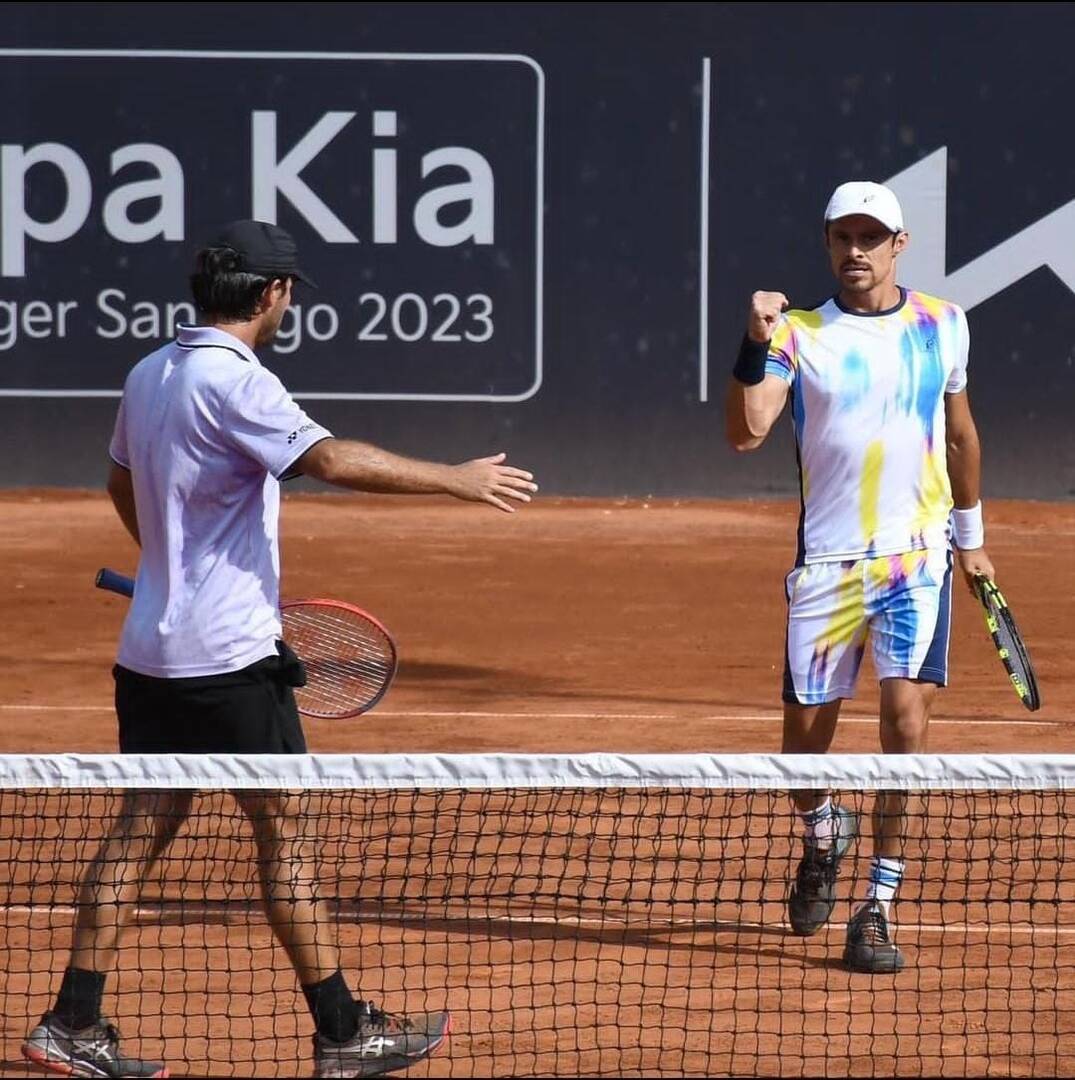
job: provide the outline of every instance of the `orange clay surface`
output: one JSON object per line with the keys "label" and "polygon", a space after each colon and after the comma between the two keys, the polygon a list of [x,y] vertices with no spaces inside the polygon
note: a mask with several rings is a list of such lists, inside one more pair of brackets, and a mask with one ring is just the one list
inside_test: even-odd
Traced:
{"label": "orange clay surface", "polygon": [[[1035,1074],[1075,1072],[1075,885],[1056,881],[1063,871],[1074,878],[1075,829],[1044,807],[1045,836],[1029,835],[1006,802],[986,809],[1002,840],[957,816],[926,826],[945,857],[908,876],[896,915],[909,968],[894,979],[849,975],[839,965],[847,903],[868,870],[868,840],[841,873],[841,901],[830,927],[812,939],[794,938],[783,924],[783,896],[798,853],[784,799],[762,797],[749,829],[736,799],[719,797],[714,806],[680,806],[702,863],[728,879],[693,889],[689,919],[675,902],[682,885],[656,874],[643,910],[577,890],[567,901],[474,900],[461,895],[468,872],[553,874],[585,883],[594,851],[604,854],[600,875],[616,878],[632,845],[559,804],[530,808],[551,837],[540,850],[514,844],[511,868],[490,861],[502,838],[487,806],[453,810],[469,862],[426,860],[417,907],[398,866],[433,810],[394,821],[388,803],[368,815],[389,822],[377,889],[344,844],[332,849],[359,884],[337,895],[346,969],[366,972],[361,990],[392,1008],[452,1008],[456,1021],[447,1047],[408,1075],[686,1072]],[[513,516],[437,500],[291,495],[282,514],[283,595],[339,597],[369,608],[393,631],[402,657],[398,679],[378,709],[357,721],[305,721],[312,752],[777,752],[784,616],[783,579],[793,557],[797,506],[782,502],[541,501]],[[104,1006],[124,1029],[129,1052],[165,1060],[175,1075],[310,1075],[309,1025],[288,966],[256,907],[246,827],[224,818],[178,840],[184,857],[157,873]],[[114,752],[110,667],[126,601],[91,587],[100,565],[133,573],[137,554],[101,493],[0,492],[0,553],[6,570],[0,640],[0,753]],[[1071,752],[1075,710],[1075,663],[1068,648],[1075,623],[1075,504],[996,502],[987,506],[989,550],[1037,666],[1045,706],[1026,713],[1005,680],[975,602],[957,581],[951,657],[952,685],[937,698],[931,752]],[[95,824],[39,858],[24,887],[5,902],[7,969],[0,969],[1,1075],[24,1075],[18,1043],[55,993],[69,940],[74,871],[55,866],[75,848],[83,860],[113,811],[97,796],[77,813]],[[833,751],[876,751],[877,688],[867,659],[857,700],[847,702]],[[685,856],[652,857],[664,809],[636,806],[650,872]],[[223,834],[229,846],[223,871],[200,863],[202,850]],[[4,864],[37,843],[7,830],[0,839]],[[944,860],[958,881],[954,905],[945,901]],[[991,906],[988,882],[1004,876],[1005,895]],[[945,933],[947,922],[994,929]]]}

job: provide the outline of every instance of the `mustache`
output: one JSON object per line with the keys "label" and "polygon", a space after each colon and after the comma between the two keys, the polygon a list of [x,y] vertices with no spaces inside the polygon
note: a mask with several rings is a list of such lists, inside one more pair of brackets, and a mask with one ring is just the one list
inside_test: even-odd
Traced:
{"label": "mustache", "polygon": [[869,264],[860,262],[847,262],[841,265],[841,270],[854,269],[869,269]]}

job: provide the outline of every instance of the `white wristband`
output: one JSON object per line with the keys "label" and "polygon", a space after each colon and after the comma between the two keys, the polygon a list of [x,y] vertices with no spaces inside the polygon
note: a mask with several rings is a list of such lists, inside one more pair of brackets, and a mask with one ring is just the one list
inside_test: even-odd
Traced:
{"label": "white wristband", "polygon": [[951,515],[952,536],[955,544],[960,550],[969,550],[984,547],[984,527],[982,505],[980,500],[974,507],[965,509],[953,508]]}

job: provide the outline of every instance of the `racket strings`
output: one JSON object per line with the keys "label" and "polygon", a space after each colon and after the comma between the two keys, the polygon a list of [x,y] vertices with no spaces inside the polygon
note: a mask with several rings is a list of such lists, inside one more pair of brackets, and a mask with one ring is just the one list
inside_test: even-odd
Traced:
{"label": "racket strings", "polygon": [[299,709],[309,715],[332,716],[350,715],[369,707],[380,697],[394,671],[396,658],[391,640],[378,626],[360,613],[312,604],[285,607],[282,613],[284,636],[302,659],[309,677],[308,686],[295,689]]}
{"label": "racket strings", "polygon": [[1033,710],[1037,708],[1040,700],[1036,677],[1028,652],[1006,603],[994,589],[983,584],[981,595],[989,617],[989,626],[998,652],[1005,667],[1011,676],[1017,692],[1027,706]]}
{"label": "racket strings", "polygon": [[1020,679],[1024,690],[1028,693],[1036,693],[1034,674],[1024,644],[1005,613],[999,621],[999,641],[1008,654],[1009,662]]}

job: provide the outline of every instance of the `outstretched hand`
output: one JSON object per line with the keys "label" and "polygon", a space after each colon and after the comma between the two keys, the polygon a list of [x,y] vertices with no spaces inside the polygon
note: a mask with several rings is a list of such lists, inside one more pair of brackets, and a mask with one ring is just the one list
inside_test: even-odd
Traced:
{"label": "outstretched hand", "polygon": [[473,460],[454,466],[449,492],[454,497],[467,501],[484,502],[505,512],[514,513],[516,508],[508,500],[526,503],[531,502],[531,494],[539,489],[530,472],[505,465],[506,454],[500,453],[492,456]]}

